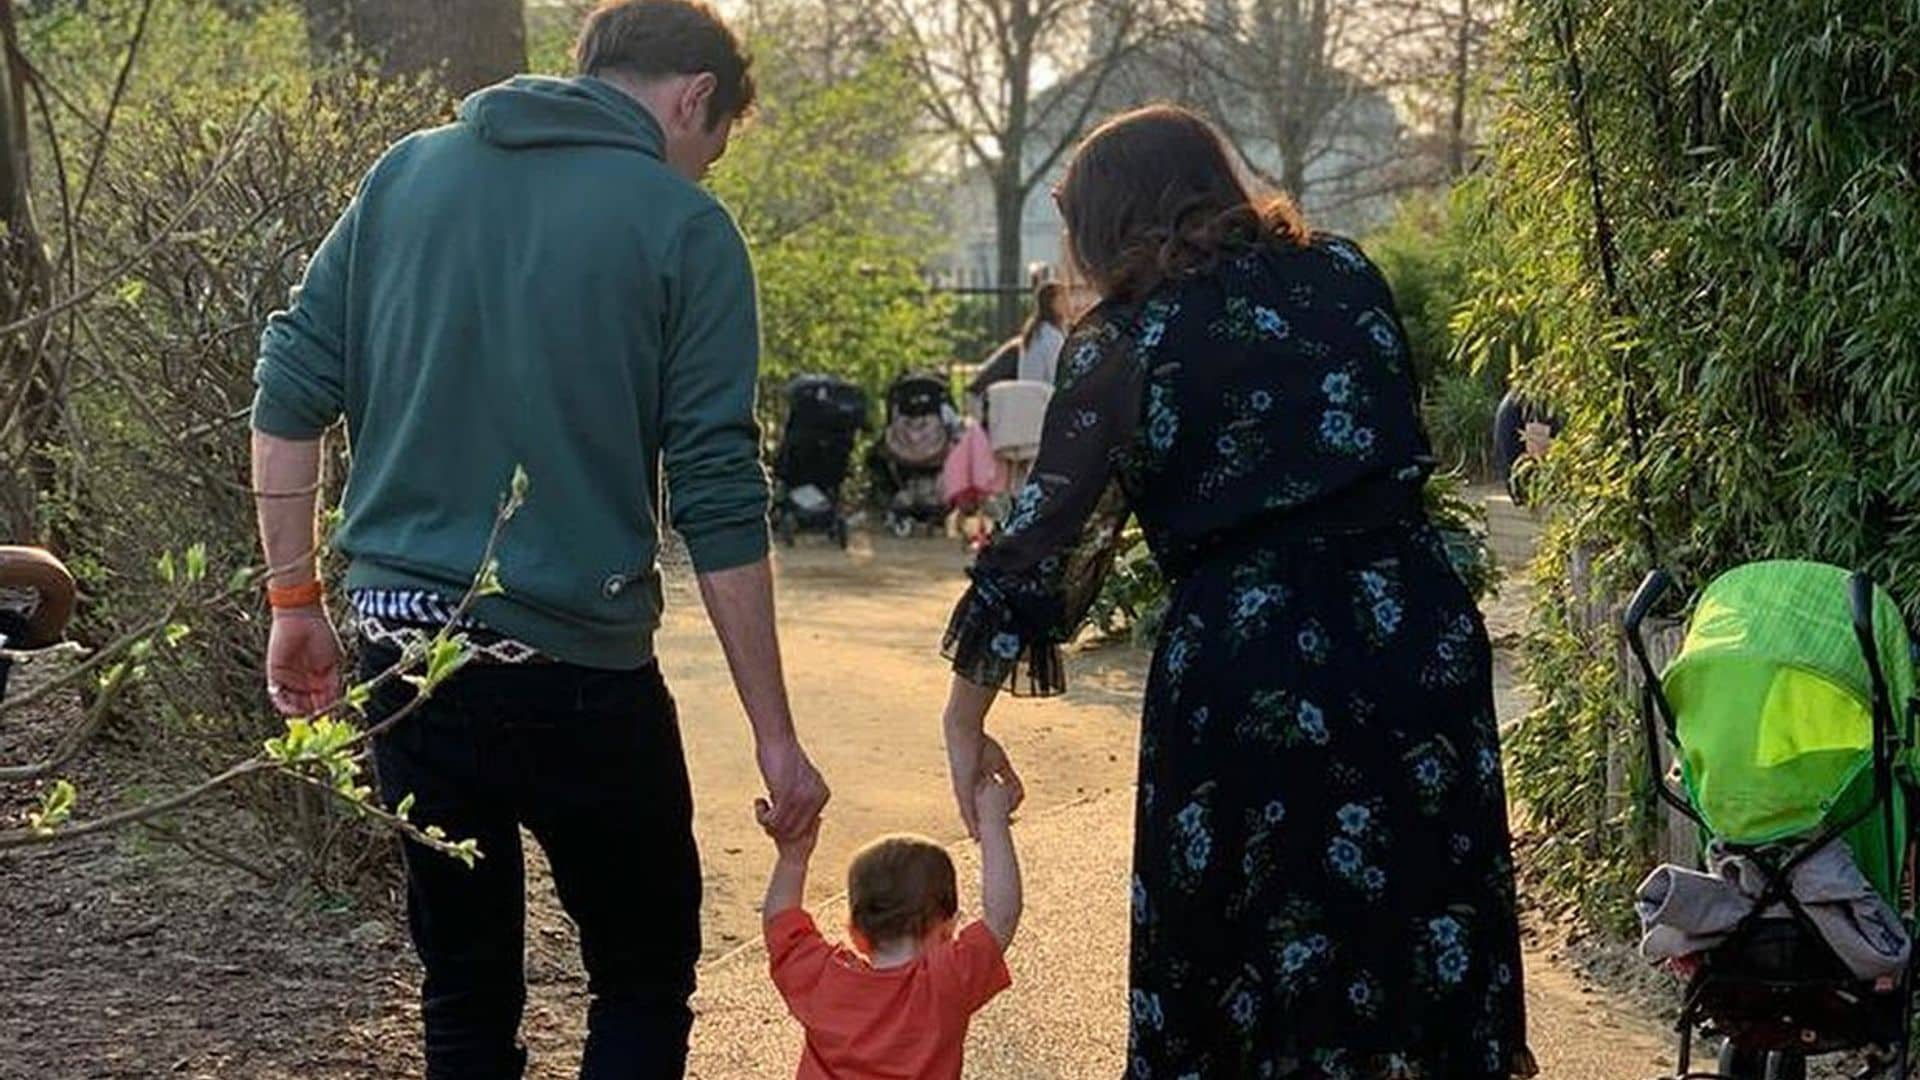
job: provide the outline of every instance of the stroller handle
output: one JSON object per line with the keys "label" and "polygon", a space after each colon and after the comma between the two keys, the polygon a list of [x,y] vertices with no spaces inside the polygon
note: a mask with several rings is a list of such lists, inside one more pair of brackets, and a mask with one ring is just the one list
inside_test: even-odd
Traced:
{"label": "stroller handle", "polygon": [[1673,578],[1666,570],[1656,568],[1648,574],[1631,598],[1623,618],[1623,625],[1629,636],[1637,636],[1641,625],[1656,604],[1674,586]]}
{"label": "stroller handle", "polygon": [[1863,572],[1856,572],[1850,576],[1850,591],[1851,611],[1854,629],[1864,642],[1874,641],[1874,619],[1875,585],[1871,576]]}

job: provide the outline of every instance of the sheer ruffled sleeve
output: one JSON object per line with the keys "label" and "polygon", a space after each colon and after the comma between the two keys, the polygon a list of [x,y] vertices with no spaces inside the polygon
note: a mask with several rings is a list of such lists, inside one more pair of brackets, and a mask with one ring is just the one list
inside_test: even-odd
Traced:
{"label": "sheer ruffled sleeve", "polygon": [[1128,511],[1119,480],[1119,463],[1131,447],[1138,421],[1144,373],[1133,355],[1127,323],[1115,310],[1097,309],[1078,325],[1062,350],[1056,392],[1048,408],[1038,457],[1027,483],[1015,494],[1005,527],[982,553],[971,572],[973,584],[954,610],[942,649],[959,675],[979,685],[1000,687],[1022,696],[1048,696],[1066,689],[1060,651],[1084,621],[1113,559]]}

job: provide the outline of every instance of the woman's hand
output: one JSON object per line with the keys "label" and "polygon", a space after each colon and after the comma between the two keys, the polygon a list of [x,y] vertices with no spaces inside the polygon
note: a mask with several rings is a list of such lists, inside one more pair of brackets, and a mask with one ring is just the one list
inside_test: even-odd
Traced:
{"label": "woman's hand", "polygon": [[1024,801],[1024,786],[1004,749],[997,740],[983,733],[977,733],[972,740],[949,738],[948,749],[950,776],[957,805],[969,836],[978,840],[979,823],[977,795],[980,784],[998,781],[1011,791],[1010,813]]}

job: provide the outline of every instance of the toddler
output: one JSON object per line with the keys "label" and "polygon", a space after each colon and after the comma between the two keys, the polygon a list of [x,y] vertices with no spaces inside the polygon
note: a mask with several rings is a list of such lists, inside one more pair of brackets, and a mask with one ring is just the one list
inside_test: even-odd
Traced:
{"label": "toddler", "polygon": [[[1018,801],[1017,787],[1002,778],[982,780],[975,792],[981,846],[983,918],[956,930],[957,896],[954,866],[946,850],[924,838],[899,835],[879,838],[856,854],[848,870],[851,948],[827,943],[802,905],[808,864],[818,833],[818,821],[803,837],[780,843],[763,911],[772,979],[807,1034],[797,1080],[875,1080],[886,1077],[958,1080],[969,1018],[1011,983],[1003,953],[1013,936],[1023,907],[1021,879],[1010,831],[1010,813]],[[763,801],[757,808],[764,825],[767,809]]]}

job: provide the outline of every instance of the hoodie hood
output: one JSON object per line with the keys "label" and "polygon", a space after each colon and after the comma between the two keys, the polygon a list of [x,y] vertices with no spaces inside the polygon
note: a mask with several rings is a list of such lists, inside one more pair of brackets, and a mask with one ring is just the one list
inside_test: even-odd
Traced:
{"label": "hoodie hood", "polygon": [[459,120],[472,127],[485,142],[508,149],[566,146],[608,146],[628,149],[663,159],[665,137],[659,123],[642,105],[606,81],[586,76],[569,79],[522,75],[469,96],[458,109]]}

